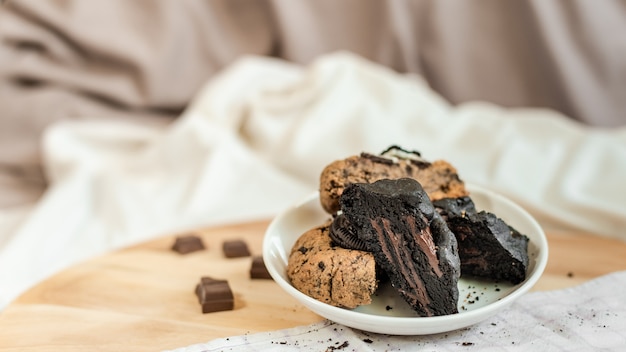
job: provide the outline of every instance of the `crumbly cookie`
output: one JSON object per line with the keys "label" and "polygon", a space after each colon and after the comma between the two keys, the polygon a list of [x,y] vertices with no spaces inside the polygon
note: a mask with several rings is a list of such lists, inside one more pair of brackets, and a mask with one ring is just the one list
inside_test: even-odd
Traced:
{"label": "crumbly cookie", "polygon": [[334,162],[325,167],[320,176],[320,202],[325,211],[333,215],[340,209],[339,199],[344,189],[348,184],[357,183],[371,183],[383,179],[413,178],[419,182],[432,201],[450,197],[455,198],[469,195],[462,180],[458,176],[457,171],[452,165],[443,160],[429,162],[421,158],[419,153],[406,151],[398,147],[393,146],[380,155],[376,155],[365,153]]}
{"label": "crumbly cookie", "polygon": [[371,303],[371,295],[377,290],[376,267],[373,255],[366,252],[342,248],[333,244],[329,234],[329,222],[303,233],[293,246],[288,260],[287,275],[292,284],[295,288],[309,296],[325,303],[340,307],[351,308]]}

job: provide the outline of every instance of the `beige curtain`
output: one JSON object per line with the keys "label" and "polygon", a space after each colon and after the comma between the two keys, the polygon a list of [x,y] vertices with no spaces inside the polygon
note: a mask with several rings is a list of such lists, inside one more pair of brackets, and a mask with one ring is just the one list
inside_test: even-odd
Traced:
{"label": "beige curtain", "polygon": [[433,89],[454,104],[483,99],[507,107],[522,106],[545,107],[555,109],[587,125],[608,127],[625,125],[626,115],[626,0],[532,0],[528,1],[502,0],[466,1],[442,0],[342,0],[293,1],[289,0],[240,0],[206,1],[191,0],[13,1],[8,0],[0,6],[0,183],[15,191],[23,181],[29,187],[46,187],[38,173],[40,133],[53,121],[75,118],[131,119],[162,124],[179,115],[201,86],[218,71],[242,55],[270,55],[306,65],[323,53],[343,50],[350,51],[400,72],[416,73],[425,77]]}

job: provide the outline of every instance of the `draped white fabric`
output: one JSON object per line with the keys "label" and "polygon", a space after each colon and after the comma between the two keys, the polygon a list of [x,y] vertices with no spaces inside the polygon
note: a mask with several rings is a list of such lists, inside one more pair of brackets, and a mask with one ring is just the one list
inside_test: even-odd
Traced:
{"label": "draped white fabric", "polygon": [[527,208],[546,227],[562,226],[626,239],[626,129],[601,129],[585,127],[553,111],[536,109],[504,109],[481,101],[453,107],[428,87],[420,77],[401,75],[347,53],[337,53],[321,57],[307,68],[274,59],[255,57],[243,58],[208,83],[181,117],[170,126],[158,127],[108,121],[62,122],[46,131],[44,143],[45,165],[51,184],[43,198],[18,221],[0,221],[0,230],[12,231],[0,248],[0,304],[4,305],[29,286],[61,269],[93,255],[170,232],[200,226],[270,217],[317,188],[320,171],[328,162],[364,151],[376,153],[393,144],[420,151],[426,159],[445,159],[456,166],[463,180],[500,192]]}

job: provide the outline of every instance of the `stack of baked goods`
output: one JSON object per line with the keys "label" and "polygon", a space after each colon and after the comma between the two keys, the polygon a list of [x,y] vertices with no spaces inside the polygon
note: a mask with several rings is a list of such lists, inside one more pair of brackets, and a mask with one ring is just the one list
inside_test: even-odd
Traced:
{"label": "stack of baked goods", "polygon": [[517,284],[525,279],[528,262],[528,238],[491,213],[477,210],[456,169],[445,160],[427,161],[419,153],[393,146],[378,155],[364,153],[331,163],[321,172],[319,189],[321,206],[329,215],[328,221],[302,234],[295,243],[289,255],[287,275],[293,286],[310,297],[335,306],[349,308],[370,304],[380,282],[388,280],[398,293],[419,316],[437,316],[458,313],[459,292],[458,281],[462,275]]}

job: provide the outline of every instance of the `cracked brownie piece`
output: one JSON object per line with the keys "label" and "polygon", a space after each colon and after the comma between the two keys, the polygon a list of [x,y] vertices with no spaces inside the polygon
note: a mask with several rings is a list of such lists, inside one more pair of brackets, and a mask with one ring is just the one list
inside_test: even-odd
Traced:
{"label": "cracked brownie piece", "polygon": [[396,146],[392,146],[380,155],[365,153],[334,162],[325,167],[320,176],[320,201],[324,210],[331,214],[335,214],[340,208],[339,199],[346,186],[352,183],[371,183],[383,179],[413,178],[419,182],[432,201],[433,200],[450,197],[459,197],[468,195],[463,182],[458,176],[456,169],[446,161],[440,160],[429,162],[422,158],[417,151],[408,151]]}
{"label": "cracked brownie piece", "polygon": [[445,220],[448,226],[457,238],[462,275],[468,275],[490,279],[508,281],[516,285],[525,280],[529,261],[528,252],[528,237],[520,233],[495,215],[485,211],[477,211],[470,197],[439,199],[433,203],[437,210]]}
{"label": "cracked brownie piece", "polygon": [[371,303],[371,295],[377,290],[376,267],[374,259],[371,253],[355,250],[346,249],[335,245],[329,235],[329,222],[303,233],[293,246],[288,260],[287,275],[292,284],[295,288],[309,296],[325,303],[340,307],[351,308]]}
{"label": "cracked brownie piece", "polygon": [[456,239],[432,204],[425,191],[416,180],[409,178],[402,178],[395,180],[385,179],[370,183],[354,183],[347,185],[340,199],[341,211],[360,239],[365,242],[367,248],[374,256],[376,262],[386,273],[392,284],[407,303],[421,316],[437,316],[457,313],[458,293],[457,283],[460,276],[459,260]]}

